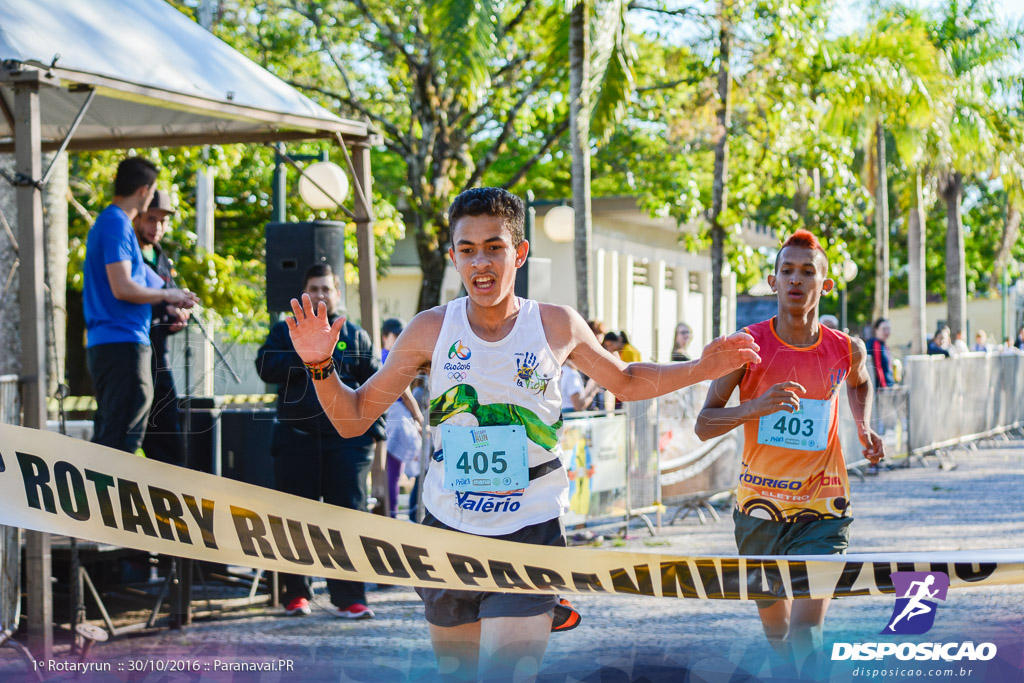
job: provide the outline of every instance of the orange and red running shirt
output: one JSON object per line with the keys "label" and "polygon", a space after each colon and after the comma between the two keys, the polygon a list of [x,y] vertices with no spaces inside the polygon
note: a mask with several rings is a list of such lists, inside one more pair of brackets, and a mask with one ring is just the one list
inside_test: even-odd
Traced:
{"label": "orange and red running shirt", "polygon": [[[830,416],[824,450],[806,450],[808,441],[803,441],[803,450],[758,442],[760,419],[744,422],[744,445],[741,474],[737,494],[737,506],[741,512],[754,517],[782,522],[811,521],[849,516],[850,512],[849,497],[849,481],[838,435],[838,405],[836,397],[851,370],[852,342],[846,334],[821,326],[818,342],[808,347],[794,347],[781,340],[775,330],[776,318],[746,327],[760,348],[761,363],[747,365],[739,386],[741,403],[757,398],[779,383],[795,381],[808,391],[799,398],[831,402],[823,408]],[[770,428],[778,417],[766,419],[765,429]],[[777,422],[778,431],[782,431],[785,423]]]}

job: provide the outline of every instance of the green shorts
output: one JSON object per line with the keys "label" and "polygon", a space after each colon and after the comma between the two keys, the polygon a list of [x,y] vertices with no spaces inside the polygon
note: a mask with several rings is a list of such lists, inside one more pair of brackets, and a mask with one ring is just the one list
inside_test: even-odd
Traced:
{"label": "green shorts", "polygon": [[[735,535],[739,556],[790,555],[844,555],[849,545],[851,517],[827,519],[803,522],[780,522],[753,517],[742,513],[734,508]],[[755,600],[759,608],[770,607],[777,600]]]}

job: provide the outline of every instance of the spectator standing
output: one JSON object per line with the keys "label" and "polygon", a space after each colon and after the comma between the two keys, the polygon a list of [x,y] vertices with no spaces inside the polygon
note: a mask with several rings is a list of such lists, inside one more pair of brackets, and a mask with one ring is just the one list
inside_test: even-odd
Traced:
{"label": "spectator standing", "polygon": [[[286,322],[281,320],[272,327],[266,341],[257,352],[256,367],[262,381],[278,385],[277,415],[271,445],[277,490],[349,509],[365,511],[367,502],[367,477],[374,458],[375,442],[386,438],[383,419],[376,419],[363,434],[347,438],[341,437],[324,413],[305,366],[293,347]],[[381,365],[373,353],[370,336],[362,329],[345,320],[331,357],[340,379],[348,388],[355,389],[365,384]],[[339,317],[340,281],[328,264],[317,264],[306,270],[302,292],[312,299],[314,307],[325,304],[327,318],[333,322]],[[348,619],[368,619],[375,615],[366,605],[365,585],[361,582],[327,579],[327,585],[335,616]],[[281,573],[285,611],[288,616],[309,615],[312,593],[303,576]]]}
{"label": "spectator standing", "polygon": [[[180,309],[165,301],[152,304],[150,332],[152,361],[153,401],[142,446],[147,458],[180,466],[186,466],[184,445],[179,422],[178,397],[170,367],[170,357],[167,340],[169,336],[185,329],[190,313],[187,309]],[[165,289],[176,288],[173,265],[160,245],[170,216],[175,213],[169,193],[157,189],[147,210],[138,214],[132,222],[145,263],[161,280]]]}
{"label": "spectator standing", "polygon": [[1021,327],[1018,331],[1016,338],[1013,344],[1014,347],[1020,350],[1024,350],[1024,327]]}
{"label": "spectator standing", "polygon": [[839,330],[839,321],[835,316],[830,314],[826,314],[819,317],[819,324],[833,330]]}
{"label": "spectator standing", "polygon": [[92,378],[97,407],[94,417],[93,442],[132,453],[142,444],[153,396],[152,361],[150,338],[151,305],[166,302],[180,309],[189,309],[197,303],[196,296],[186,290],[164,287],[164,283],[145,263],[132,224],[133,219],[148,208],[154,192],[158,169],[151,161],[138,157],[129,157],[120,163],[115,176],[113,201],[98,216],[88,235],[84,268],[83,303],[87,334],[87,365]]}
{"label": "spectator standing", "polygon": [[[422,444],[422,431],[424,418],[417,400],[410,388],[406,388],[402,396],[387,410],[387,440],[386,445],[387,459],[386,464],[388,495],[388,513],[391,518],[396,518],[400,478],[404,469],[409,476],[417,476],[419,472],[419,461]],[[382,361],[386,364],[387,354],[404,328],[404,322],[398,318],[389,318],[382,323],[381,333]]]}
{"label": "spectator standing", "polygon": [[875,321],[872,330],[872,335],[867,341],[866,346],[874,376],[876,389],[886,389],[895,385],[892,357],[887,341],[891,334],[891,322],[885,318],[880,318]]}
{"label": "spectator standing", "polygon": [[670,360],[674,362],[682,362],[689,361],[690,357],[687,354],[687,348],[692,338],[692,330],[689,325],[681,321],[676,326],[673,348],[671,352]]}
{"label": "spectator standing", "polygon": [[979,330],[975,336],[975,342],[971,349],[972,351],[979,352],[989,352],[991,349],[987,342],[987,333],[983,330]]}
{"label": "spectator standing", "polygon": [[642,357],[638,349],[631,345],[625,331],[616,332],[609,332],[605,334],[602,343],[605,349],[613,353],[617,353],[619,357],[624,363],[642,362]]}
{"label": "spectator standing", "polygon": [[577,412],[587,410],[600,390],[599,386],[591,378],[584,382],[580,373],[571,362],[567,361],[562,367],[562,372],[559,383],[562,400],[562,413]]}
{"label": "spectator standing", "polygon": [[948,326],[940,325],[937,329],[935,334],[928,344],[927,351],[927,355],[943,355],[948,358],[951,354],[947,347],[950,345],[949,338],[950,333]]}
{"label": "spectator standing", "polygon": [[965,341],[963,330],[958,330],[952,343],[948,349],[952,355],[960,355],[969,351],[969,349]]}

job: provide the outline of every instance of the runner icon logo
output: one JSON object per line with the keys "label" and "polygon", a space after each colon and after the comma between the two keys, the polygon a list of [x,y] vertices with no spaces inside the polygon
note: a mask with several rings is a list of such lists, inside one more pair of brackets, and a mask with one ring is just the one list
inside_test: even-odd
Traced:
{"label": "runner icon logo", "polygon": [[881,633],[886,634],[918,635],[928,632],[934,624],[937,606],[936,600],[945,600],[949,584],[949,576],[943,572],[893,572],[891,576],[897,597],[892,614],[886,627]]}

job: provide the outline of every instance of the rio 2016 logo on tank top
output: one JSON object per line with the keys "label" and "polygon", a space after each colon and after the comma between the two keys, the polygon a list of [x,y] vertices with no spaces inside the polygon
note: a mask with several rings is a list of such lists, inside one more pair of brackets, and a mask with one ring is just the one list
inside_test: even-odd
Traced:
{"label": "rio 2016 logo on tank top", "polygon": [[458,340],[453,343],[448,352],[448,359],[457,358],[461,361],[469,360],[472,354],[468,346],[463,345],[461,340]]}
{"label": "rio 2016 logo on tank top", "polygon": [[516,386],[522,387],[533,391],[539,394],[543,394],[546,390],[548,385],[555,375],[545,376],[537,372],[538,362],[536,354],[529,352],[520,352],[515,354],[517,369],[516,367],[515,382]]}

